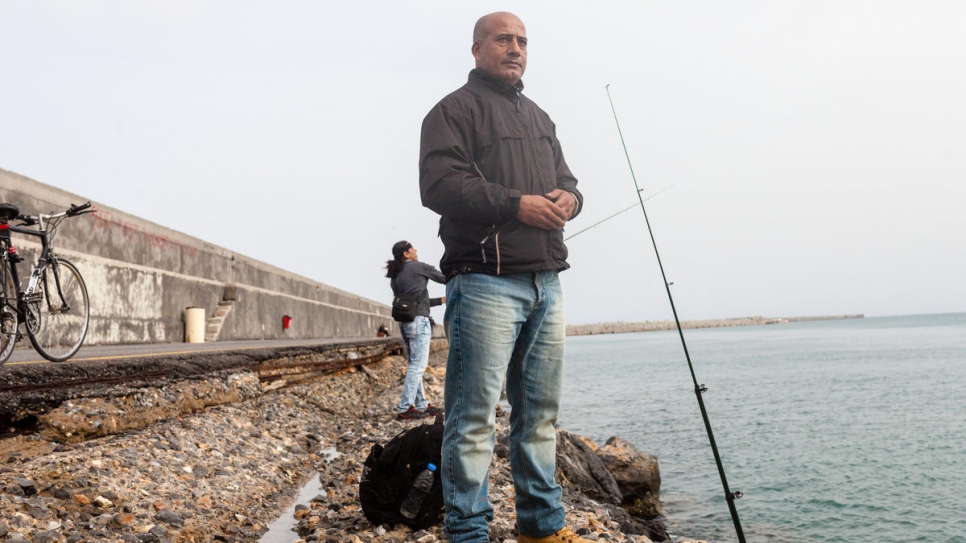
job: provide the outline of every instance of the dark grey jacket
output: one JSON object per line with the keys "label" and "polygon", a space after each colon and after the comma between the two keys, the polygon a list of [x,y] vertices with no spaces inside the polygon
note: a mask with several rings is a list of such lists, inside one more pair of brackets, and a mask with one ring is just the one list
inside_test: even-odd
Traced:
{"label": "dark grey jacket", "polygon": [[395,278],[390,279],[391,287],[394,295],[411,294],[418,296],[417,315],[430,317],[430,306],[442,305],[440,298],[429,299],[427,286],[429,279],[439,283],[444,283],[445,279],[442,273],[431,265],[416,261],[406,261],[403,267]]}
{"label": "dark grey jacket", "polygon": [[420,184],[422,204],[441,215],[439,233],[445,249],[440,268],[447,278],[457,273],[508,274],[569,268],[562,230],[545,230],[523,224],[515,219],[522,195],[542,195],[559,188],[577,196],[579,214],[584,199],[576,188],[577,182],[566,163],[555,133],[555,126],[547,114],[521,93],[523,85],[512,86],[474,68],[465,85],[441,100],[426,116],[422,124],[420,158]]}

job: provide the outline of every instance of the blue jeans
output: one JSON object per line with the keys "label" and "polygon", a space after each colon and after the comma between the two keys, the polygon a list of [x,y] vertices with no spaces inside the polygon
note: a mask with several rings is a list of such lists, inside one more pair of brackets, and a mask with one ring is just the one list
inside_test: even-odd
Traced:
{"label": "blue jeans", "polygon": [[405,412],[412,406],[421,411],[425,410],[429,404],[424,392],[423,375],[428,363],[429,354],[432,331],[428,317],[418,316],[411,322],[399,322],[400,329],[407,351],[409,361],[401,398],[398,408],[399,413]]}
{"label": "blue jeans", "polygon": [[450,344],[445,385],[445,422],[441,474],[446,510],[444,530],[449,543],[486,542],[494,512],[488,497],[488,473],[495,441],[495,411],[505,378],[510,407],[510,460],[516,495],[517,528],[521,534],[540,537],[554,533],[564,526],[564,511],[561,501],[562,490],[555,480],[555,428],[560,400],[565,338],[564,308],[560,284],[555,270],[534,273],[494,276],[479,274],[460,274],[447,281],[445,323]]}

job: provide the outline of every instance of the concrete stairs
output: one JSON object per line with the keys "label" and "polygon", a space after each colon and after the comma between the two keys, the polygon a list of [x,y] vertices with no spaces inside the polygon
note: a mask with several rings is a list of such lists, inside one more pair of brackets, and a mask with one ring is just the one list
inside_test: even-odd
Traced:
{"label": "concrete stairs", "polygon": [[205,338],[205,342],[212,342],[217,341],[222,327],[227,317],[234,308],[234,301],[228,300],[220,302],[213,315],[206,320]]}

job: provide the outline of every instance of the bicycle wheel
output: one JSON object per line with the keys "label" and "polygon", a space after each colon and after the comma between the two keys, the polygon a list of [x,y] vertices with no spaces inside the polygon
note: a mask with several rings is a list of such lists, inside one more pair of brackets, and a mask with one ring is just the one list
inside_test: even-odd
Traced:
{"label": "bicycle wheel", "polygon": [[37,285],[37,289],[26,297],[26,327],[31,343],[42,356],[53,362],[68,360],[79,350],[86,335],[89,323],[89,300],[85,282],[75,266],[62,258],[56,258],[44,271]]}
{"label": "bicycle wheel", "polygon": [[4,364],[11,356],[16,342],[18,322],[17,313],[8,303],[15,303],[15,290],[13,284],[8,261],[3,259],[0,269],[0,365]]}

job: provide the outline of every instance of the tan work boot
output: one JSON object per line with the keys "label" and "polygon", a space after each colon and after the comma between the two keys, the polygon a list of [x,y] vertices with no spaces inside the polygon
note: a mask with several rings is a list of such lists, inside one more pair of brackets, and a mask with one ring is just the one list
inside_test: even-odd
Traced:
{"label": "tan work boot", "polygon": [[533,537],[520,534],[519,536],[518,543],[596,543],[592,541],[579,536],[566,526],[553,534],[543,537]]}

